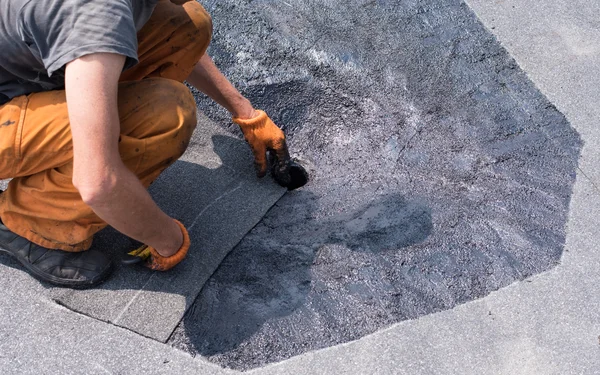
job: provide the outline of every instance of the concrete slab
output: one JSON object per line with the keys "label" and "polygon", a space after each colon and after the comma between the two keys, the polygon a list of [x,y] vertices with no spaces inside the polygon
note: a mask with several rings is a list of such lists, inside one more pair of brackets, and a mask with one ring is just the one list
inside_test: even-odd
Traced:
{"label": "concrete slab", "polygon": [[600,12],[600,2],[583,0],[565,1],[493,0],[465,0],[469,5],[511,54],[534,82],[568,119],[586,141],[579,167],[596,185],[600,187],[600,136],[597,130],[600,116],[600,75],[595,73],[600,65],[600,26],[598,19]]}
{"label": "concrete slab", "polygon": [[[166,341],[202,288],[204,284],[227,254],[285,192],[269,178],[258,180],[254,174],[252,157],[245,142],[233,137],[202,115],[188,150],[182,158],[165,172],[151,187],[150,191],[157,203],[171,216],[177,218],[186,225],[193,241],[187,260],[168,273],[152,272],[142,267],[119,267],[112,278],[98,288],[80,291],[56,288],[50,293],[57,302],[75,311],[131,330],[145,336],[161,341]],[[110,249],[114,258],[118,260],[121,254],[136,247],[132,241],[113,230],[106,230],[97,236],[94,246],[103,249]]]}
{"label": "concrete slab", "polygon": [[[18,264],[10,260],[0,265],[0,315],[0,372],[7,375],[18,374],[197,374],[227,374],[231,373],[201,359],[195,359],[186,354],[153,340],[145,338],[131,331],[78,314],[58,305],[47,296],[47,290],[36,281],[20,270]],[[148,311],[145,316],[152,321],[152,311]]]}

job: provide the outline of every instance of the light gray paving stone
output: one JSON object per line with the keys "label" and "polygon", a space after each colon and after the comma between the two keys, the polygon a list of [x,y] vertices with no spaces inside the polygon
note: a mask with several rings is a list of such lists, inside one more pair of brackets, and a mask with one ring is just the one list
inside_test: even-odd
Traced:
{"label": "light gray paving stone", "polygon": [[600,65],[600,25],[598,16],[600,12],[600,2],[585,0],[566,1],[562,0],[545,1],[517,0],[490,1],[485,0],[465,0],[487,27],[510,53],[533,81],[567,118],[585,140],[585,144],[580,161],[580,168],[599,186],[600,182],[600,134],[598,123],[600,116],[600,76],[597,72]]}
{"label": "light gray paving stone", "polygon": [[[195,358],[154,340],[146,338],[128,330],[81,315],[58,305],[48,297],[46,288],[20,269],[17,263],[4,256],[0,268],[0,353],[0,373],[5,375],[40,374],[226,374],[233,373],[199,358]],[[151,319],[151,311],[146,316]]]}

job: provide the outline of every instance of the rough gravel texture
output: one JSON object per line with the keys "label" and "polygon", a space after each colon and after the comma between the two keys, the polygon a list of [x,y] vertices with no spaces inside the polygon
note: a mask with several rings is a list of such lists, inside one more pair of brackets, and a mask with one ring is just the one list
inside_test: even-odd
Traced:
{"label": "rough gravel texture", "polygon": [[[293,153],[311,169],[312,181],[303,189],[287,194],[224,260],[171,338],[171,344],[230,368],[248,369],[313,350],[353,340],[400,321],[443,310],[486,295],[513,282],[552,268],[559,262],[565,239],[565,223],[581,142],[567,121],[537,90],[515,62],[460,0],[339,1],[315,0],[203,0],[203,4],[213,16],[215,33],[210,52],[219,66],[257,106],[266,110],[285,130]],[[199,95],[199,104],[209,117],[228,125],[227,114]]]}

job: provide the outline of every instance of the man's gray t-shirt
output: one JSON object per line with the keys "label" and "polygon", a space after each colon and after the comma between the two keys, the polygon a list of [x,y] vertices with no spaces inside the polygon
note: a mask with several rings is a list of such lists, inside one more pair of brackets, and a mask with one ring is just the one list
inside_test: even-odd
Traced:
{"label": "man's gray t-shirt", "polygon": [[37,92],[64,88],[64,67],[68,62],[88,54],[103,52],[117,53],[127,57],[126,68],[137,63],[137,32],[149,18],[158,0],[0,0],[0,100],[0,106],[16,96]]}

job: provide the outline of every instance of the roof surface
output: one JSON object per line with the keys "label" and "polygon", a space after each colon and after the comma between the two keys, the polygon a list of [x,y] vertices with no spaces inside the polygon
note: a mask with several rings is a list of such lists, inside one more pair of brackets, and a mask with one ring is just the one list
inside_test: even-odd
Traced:
{"label": "roof surface", "polygon": [[[120,271],[103,289],[76,294],[42,286],[5,255],[0,258],[0,317],[0,366],[4,373],[230,373],[223,366],[260,373],[521,374],[595,374],[599,368],[600,297],[595,291],[600,280],[595,219],[600,211],[599,116],[600,26],[596,18],[600,5],[593,2],[551,0],[459,1],[345,2],[247,2],[203,1],[216,22],[212,52],[217,63],[248,96],[287,129],[293,153],[311,167],[313,179],[307,187],[285,195],[265,214],[283,192],[267,180],[256,182],[251,177],[251,161],[242,144],[213,125],[228,125],[225,114],[198,97],[199,107],[209,117],[200,121],[202,140],[153,187],[152,193],[169,213],[179,213],[190,227],[207,206],[217,208],[195,235],[199,244],[208,233],[238,233],[228,242],[215,235],[206,253],[189,259],[185,268],[169,276],[153,276],[141,270]],[[241,183],[261,204],[245,210],[253,219],[232,226],[222,215],[248,203],[241,197],[225,201],[216,193],[234,190]],[[146,320],[167,315],[161,331],[147,330]],[[106,233],[98,242],[129,245],[115,233]],[[233,248],[212,277],[204,283],[225,254]],[[158,300],[151,309],[142,304],[150,299]],[[171,338],[169,333],[188,309]]]}

